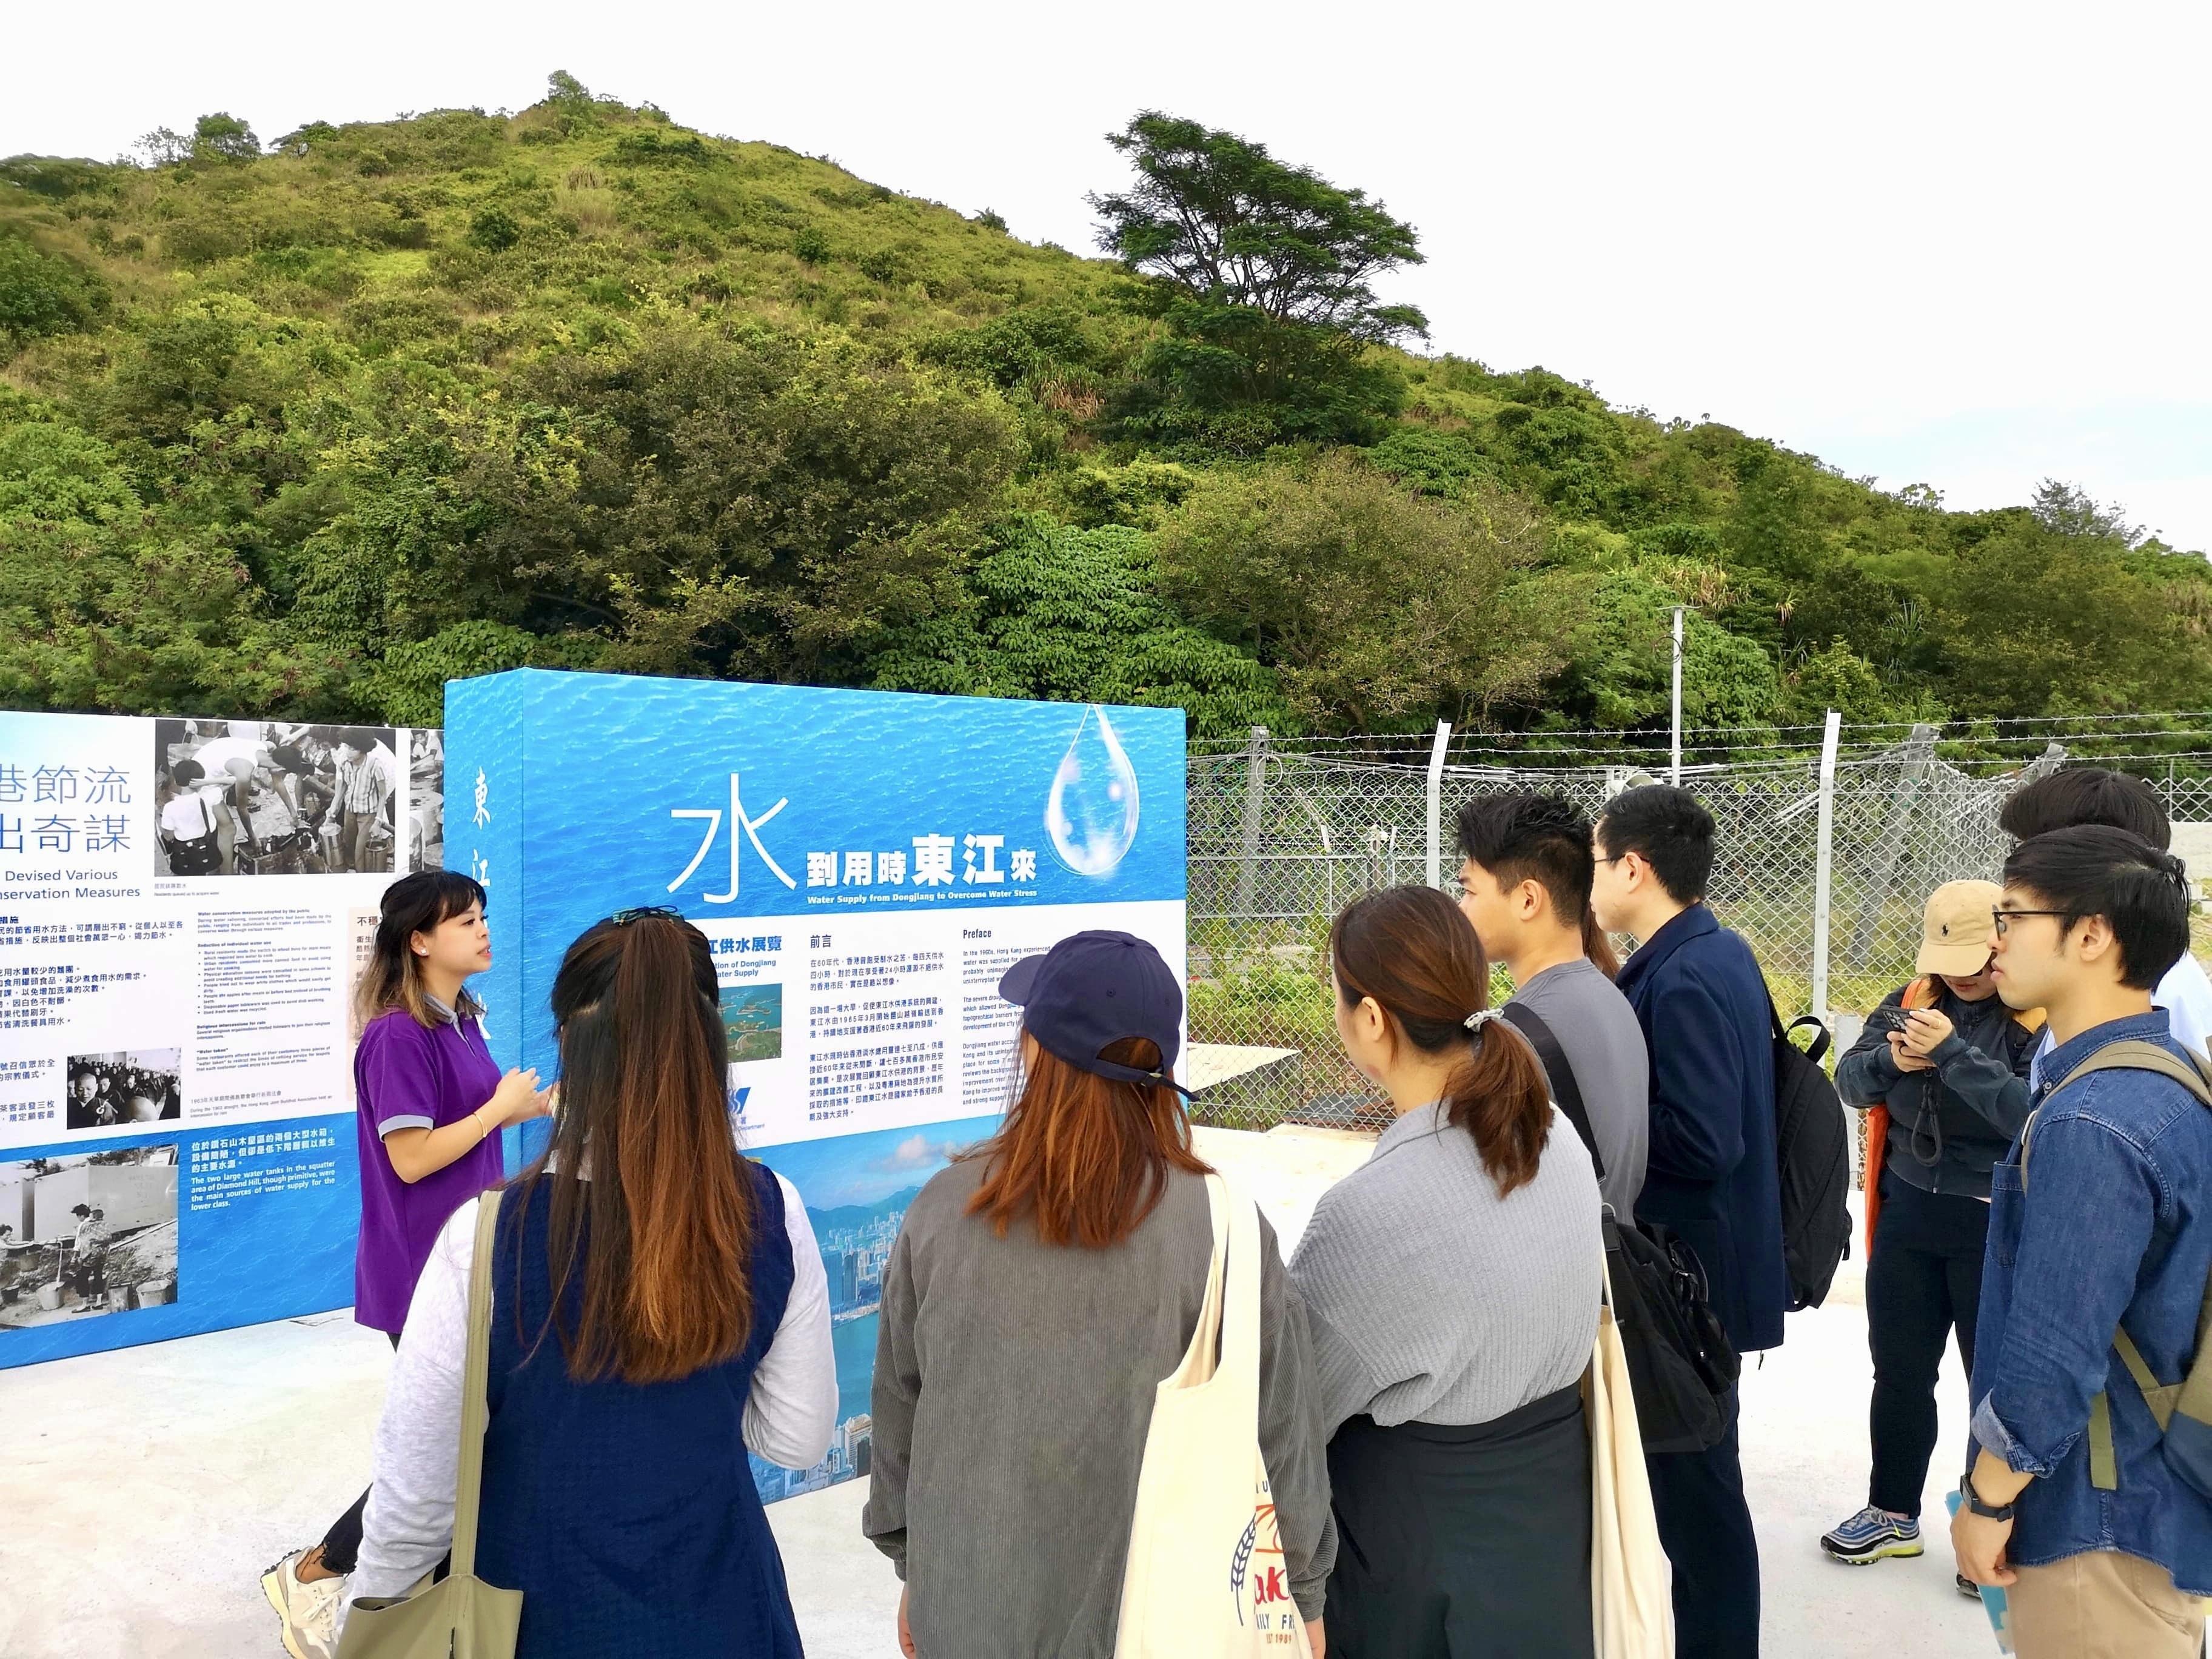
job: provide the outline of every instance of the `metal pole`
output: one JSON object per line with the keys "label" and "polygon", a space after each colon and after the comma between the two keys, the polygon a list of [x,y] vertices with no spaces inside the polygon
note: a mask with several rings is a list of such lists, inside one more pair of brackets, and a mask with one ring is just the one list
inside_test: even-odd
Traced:
{"label": "metal pole", "polygon": [[1830,939],[1835,775],[1839,741],[1840,714],[1832,708],[1826,712],[1819,769],[1811,999],[1813,1013],[1826,1024],[1829,1019]]}
{"label": "metal pole", "polygon": [[1670,781],[1676,787],[1680,787],[1682,766],[1682,685],[1684,655],[1685,607],[1676,606],[1673,611],[1672,636],[1672,680],[1671,719],[1672,744]]}
{"label": "metal pole", "polygon": [[1254,891],[1263,821],[1262,812],[1268,733],[1264,725],[1250,726],[1248,755],[1248,777],[1242,828],[1242,852],[1235,891],[1235,909],[1238,918],[1249,918],[1253,913]]}
{"label": "metal pole", "polygon": [[1427,884],[1434,889],[1443,886],[1441,840],[1441,781],[1451,727],[1449,721],[1437,721],[1432,750],[1428,767],[1426,793],[1426,839]]}

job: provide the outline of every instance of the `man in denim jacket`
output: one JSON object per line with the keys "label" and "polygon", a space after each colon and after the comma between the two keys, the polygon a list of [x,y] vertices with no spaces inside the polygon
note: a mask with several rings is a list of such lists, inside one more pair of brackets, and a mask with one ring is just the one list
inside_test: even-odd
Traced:
{"label": "man in denim jacket", "polygon": [[[1976,1453],[1952,1531],[1960,1572],[1980,1583],[2008,1585],[2018,1659],[2122,1656],[2133,1659],[2195,1659],[2203,1649],[2203,1596],[2212,1594],[2212,1502],[2179,1479],[2164,1458],[2157,1424],[2112,1344],[2123,1325],[2160,1379],[2179,1379],[2194,1357],[2198,1313],[2212,1266],[2212,1112],[2178,1083],[2144,1070],[2102,1070],[2067,1086],[2068,1076],[2105,1045],[2133,1038],[2185,1054],[2150,992],[2188,947],[2188,889],[2179,862],[2124,830],[2079,826],[2024,842],[2006,864],[1995,949],[2000,995],[2014,1008],[2045,1007],[2056,1045],[2044,1065],[2037,1111],[1996,1170],[1972,1389]],[[2106,1398],[2114,1468],[2103,1480],[2093,1463],[2094,1401]]]}

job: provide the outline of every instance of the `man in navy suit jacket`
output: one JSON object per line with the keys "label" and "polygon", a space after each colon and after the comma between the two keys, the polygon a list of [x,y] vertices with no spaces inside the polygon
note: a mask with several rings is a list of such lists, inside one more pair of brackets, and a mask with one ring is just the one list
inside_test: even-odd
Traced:
{"label": "man in navy suit jacket", "polygon": [[[1779,1346],[1788,1291],[1781,1229],[1770,1000],[1761,971],[1746,942],[1718,923],[1703,902],[1713,860],[1714,819],[1686,791],[1653,785],[1626,791],[1608,805],[1595,831],[1593,907],[1601,926],[1641,941],[1616,981],[1636,1013],[1651,1054],[1650,1152],[1638,1218],[1671,1227],[1694,1249],[1707,1275],[1712,1307],[1740,1352]],[[1709,1451],[1648,1458],[1661,1539],[1673,1564],[1678,1650],[1682,1659],[1758,1653],[1759,1587],[1757,1545],[1742,1488],[1735,1399],[1730,1398],[1726,1436]]]}

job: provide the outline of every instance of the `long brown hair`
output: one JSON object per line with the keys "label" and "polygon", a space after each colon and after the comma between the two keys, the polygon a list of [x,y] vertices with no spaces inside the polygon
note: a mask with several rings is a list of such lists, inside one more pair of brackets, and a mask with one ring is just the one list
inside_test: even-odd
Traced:
{"label": "long brown hair", "polygon": [[[717,975],[707,939],[693,926],[671,915],[649,914],[597,923],[568,949],[551,992],[562,1060],[561,1110],[548,1152],[517,1180],[517,1212],[549,1191],[550,1327],[558,1337],[572,1377],[644,1383],[678,1379],[737,1355],[751,1331],[750,1254],[756,1224],[752,1188],[733,1139],[726,1097],[727,1038],[720,1012]],[[568,1287],[580,1277],[580,1296],[571,1310]]]}
{"label": "long brown hair", "polygon": [[1442,891],[1422,886],[1398,886],[1368,895],[1346,906],[1331,927],[1331,957],[1340,995],[1347,1009],[1370,997],[1389,1019],[1393,1033],[1429,1055],[1456,1057],[1443,1094],[1447,1121],[1469,1131],[1501,1197],[1534,1178],[1551,1130],[1552,1106],[1542,1065],[1525,1040],[1502,1020],[1491,1020],[1471,1034],[1465,1021],[1488,1006],[1489,965],[1473,927]]}
{"label": "long brown hair", "polygon": [[[1013,1218],[1031,1215],[1042,1242],[1104,1249],[1128,1237],[1159,1202],[1172,1170],[1204,1176],[1210,1169],[1191,1149],[1188,1122],[1174,1089],[1103,1078],[1075,1067],[1030,1039],[1021,1091],[996,1135],[966,1156],[987,1160],[984,1178],[968,1203],[968,1212],[987,1215],[1001,1237]],[[1158,1069],[1163,1056],[1149,1039],[1131,1036],[1107,1045],[1099,1058],[1146,1072]]]}
{"label": "long brown hair", "polygon": [[[430,932],[472,907],[489,908],[485,890],[476,880],[456,871],[417,871],[387,885],[380,900],[380,918],[368,963],[364,965],[355,990],[353,1013],[356,1036],[378,1016],[401,1008],[426,1028],[439,1024],[428,1006],[419,961],[410,944],[415,933]],[[464,989],[455,1014],[482,1016],[482,1006]]]}

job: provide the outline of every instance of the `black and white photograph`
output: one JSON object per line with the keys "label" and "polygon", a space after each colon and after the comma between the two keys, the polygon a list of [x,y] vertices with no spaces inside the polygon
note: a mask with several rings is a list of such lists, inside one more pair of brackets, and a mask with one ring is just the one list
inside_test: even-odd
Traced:
{"label": "black and white photograph", "polygon": [[71,1132],[133,1127],[179,1119],[181,1115],[180,1048],[94,1053],[69,1056],[65,1071],[65,1127]]}
{"label": "black and white photograph", "polygon": [[174,1302],[178,1285],[178,1151],[173,1144],[61,1158],[41,1158],[0,1164],[0,1340],[6,1331],[80,1320]]}
{"label": "black and white photograph", "polygon": [[395,868],[401,770],[394,728],[239,720],[161,719],[155,721],[158,827],[155,873],[170,877],[389,872]]}
{"label": "black and white photograph", "polygon": [[410,808],[410,844],[406,867],[410,872],[443,868],[444,767],[443,733],[437,729],[413,728],[409,731]]}

